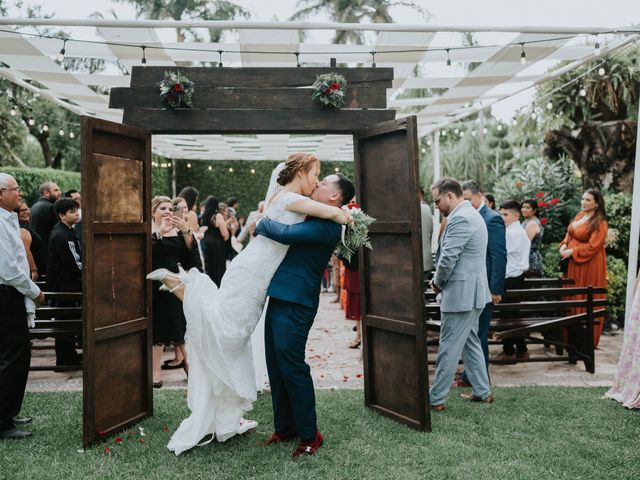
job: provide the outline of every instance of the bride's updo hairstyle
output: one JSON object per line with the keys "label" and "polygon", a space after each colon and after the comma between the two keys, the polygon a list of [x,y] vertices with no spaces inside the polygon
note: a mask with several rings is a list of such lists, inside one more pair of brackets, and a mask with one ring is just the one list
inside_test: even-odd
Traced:
{"label": "bride's updo hairstyle", "polygon": [[301,171],[306,174],[312,167],[314,163],[319,161],[314,155],[303,153],[294,153],[289,155],[287,160],[285,163],[285,168],[278,174],[277,183],[283,186],[288,184],[294,179],[296,174]]}

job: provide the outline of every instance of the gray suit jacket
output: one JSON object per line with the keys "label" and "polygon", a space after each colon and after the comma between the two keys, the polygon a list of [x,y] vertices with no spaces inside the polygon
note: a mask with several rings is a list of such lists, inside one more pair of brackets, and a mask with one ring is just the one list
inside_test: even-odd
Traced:
{"label": "gray suit jacket", "polygon": [[441,312],[460,312],[469,311],[475,308],[483,308],[492,300],[488,285],[486,269],[486,256],[488,236],[486,225],[480,214],[474,209],[468,201],[464,201],[449,215],[448,220],[436,258],[436,270],[433,283],[442,290]]}

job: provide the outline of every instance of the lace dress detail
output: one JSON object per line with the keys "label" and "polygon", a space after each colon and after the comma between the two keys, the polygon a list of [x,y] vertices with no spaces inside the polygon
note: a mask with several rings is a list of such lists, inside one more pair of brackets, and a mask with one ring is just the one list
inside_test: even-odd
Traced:
{"label": "lace dress detail", "polygon": [[[288,247],[262,236],[257,236],[230,264],[218,289],[208,276],[192,268],[182,280],[185,285],[183,308],[187,324],[185,339],[190,368],[188,383],[188,406],[192,413],[182,423],[169,442],[168,448],[177,455],[193,447],[207,434],[215,434],[217,441],[224,441],[236,434],[243,413],[252,408],[257,389],[252,352],[251,336],[261,317],[266,299],[266,292],[274,274],[287,252]],[[291,224],[302,222],[305,215],[287,211],[286,206],[307,197],[284,191],[265,209],[265,216],[282,223]]]}

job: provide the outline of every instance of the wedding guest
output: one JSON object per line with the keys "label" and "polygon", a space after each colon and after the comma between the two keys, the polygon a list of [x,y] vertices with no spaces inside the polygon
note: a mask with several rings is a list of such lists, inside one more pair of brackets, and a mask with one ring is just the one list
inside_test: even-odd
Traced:
{"label": "wedding guest", "polygon": [[542,225],[538,216],[538,204],[536,200],[532,199],[527,199],[522,202],[521,207],[521,212],[524,219],[522,226],[525,230],[530,241],[531,245],[529,256],[529,269],[525,275],[530,278],[542,277],[543,267],[542,257],[539,249],[543,233]]}
{"label": "wedding guest", "polygon": [[227,208],[228,206],[230,216],[234,216],[237,217],[238,213],[239,202],[235,196],[233,196],[228,199],[227,204]]}
{"label": "wedding guest", "polygon": [[42,239],[35,231],[30,224],[30,210],[26,202],[22,202],[16,212],[17,213],[20,227],[20,234],[26,250],[32,280],[37,281],[39,277],[39,271],[40,265],[45,261],[41,258],[42,248]]}
{"label": "wedding guest", "polygon": [[[500,212],[506,226],[506,240],[507,258],[505,288],[507,290],[523,289],[525,285],[525,275],[529,268],[529,253],[531,242],[520,222],[520,204],[514,200],[510,200],[500,205]],[[500,360],[509,360],[530,358],[524,337],[512,337],[503,341],[503,352],[496,357]]]}
{"label": "wedding guest", "polygon": [[[166,268],[174,272],[178,272],[178,263],[186,270],[192,268],[192,254],[191,249],[187,244],[187,237],[191,236],[186,222],[182,220],[182,231],[174,226],[178,223],[173,214],[172,200],[168,197],[158,196],[152,199],[152,257],[153,269]],[[163,387],[161,368],[161,358],[164,346],[172,345],[179,350],[184,360],[181,366],[187,372],[188,368],[184,337],[186,330],[186,321],[180,300],[168,291],[159,291],[160,283],[154,281],[152,293],[153,319],[153,388],[159,388]]]}
{"label": "wedding guest", "polygon": [[186,186],[188,187],[183,188],[178,195],[179,198],[183,198],[186,202],[188,213],[188,224],[191,231],[195,233],[199,231],[198,216],[196,210],[198,206],[198,201],[199,193],[197,189],[191,186]]}
{"label": "wedding guest", "polygon": [[491,193],[484,193],[484,201],[488,208],[492,210],[496,210],[496,204],[494,195]]}
{"label": "wedding guest", "polygon": [[[562,258],[568,261],[567,271],[562,277],[575,280],[574,287],[606,287],[606,279],[607,273],[606,264],[605,241],[608,231],[604,198],[599,190],[589,189],[582,195],[581,204],[581,210],[575,217],[568,227],[566,236],[560,244],[559,250]],[[600,319],[600,323],[594,326],[594,346],[597,347],[605,323]],[[571,314],[583,313],[585,309],[571,309]],[[584,299],[586,296],[570,296],[566,299]],[[598,294],[593,297],[599,299],[606,298],[605,294]]]}
{"label": "wedding guest", "polygon": [[612,387],[605,394],[606,396],[619,402],[625,407],[631,409],[640,409],[640,289],[639,285],[640,281],[640,273],[636,278],[633,301],[630,313],[624,329],[624,341],[620,354],[617,368]]}
{"label": "wedding guest", "polygon": [[[60,221],[52,229],[49,239],[47,265],[46,290],[52,292],[82,292],[82,274],[81,245],[72,227],[79,222],[78,203],[68,198],[60,198],[54,205],[54,210]],[[56,366],[81,365],[81,357],[76,350],[76,341],[62,338],[55,338]],[[52,301],[51,306],[60,307],[79,306],[76,300],[58,300]],[[58,315],[57,319],[64,319]]]}
{"label": "wedding guest", "polygon": [[[264,209],[265,201],[260,201],[256,210],[250,212],[245,223],[246,227],[250,225],[255,221],[257,217],[263,213]],[[243,243],[248,239],[250,240],[254,238],[254,234],[251,233],[249,228],[243,228],[236,238]]]}
{"label": "wedding guest", "polygon": [[[507,258],[505,224],[500,214],[489,208],[484,201],[484,196],[481,190],[479,183],[473,180],[468,180],[462,183],[463,198],[469,201],[482,217],[487,228],[488,238],[486,256],[486,263],[487,279],[492,300],[486,304],[479,318],[478,331],[478,337],[480,341],[485,361],[485,365],[489,374],[489,353],[488,340],[491,320],[493,315],[493,305],[500,303],[504,289]],[[472,386],[464,370],[453,386],[462,387]]]}
{"label": "wedding guest", "polygon": [[70,189],[64,193],[64,198],[69,198],[75,201],[79,204],[78,212],[80,220],[73,226],[73,230],[76,236],[81,243],[82,241],[82,220],[81,199],[81,195],[79,191],[74,189]]}
{"label": "wedding guest", "polygon": [[352,320],[356,321],[356,338],[349,344],[349,348],[355,349],[360,347],[361,343],[361,307],[360,284],[359,269],[358,252],[355,252],[349,261],[345,258],[339,258],[343,263],[345,268],[344,273],[344,289],[346,296],[346,303],[345,316],[347,320]]}
{"label": "wedding guest", "polygon": [[21,409],[29,370],[31,355],[31,347],[29,333],[29,325],[35,318],[35,302],[42,303],[45,296],[31,279],[25,248],[20,237],[19,226],[17,215],[13,212],[21,203],[21,191],[14,177],[5,173],[0,173],[0,305],[2,305],[2,321],[0,321],[0,439],[21,439],[30,436],[31,432],[18,429],[16,425],[28,423],[32,420],[27,417],[17,417]]}
{"label": "wedding guest", "polygon": [[61,196],[61,191],[57,184],[53,182],[45,182],[39,186],[40,199],[31,207],[31,224],[34,229],[42,239],[42,248],[41,257],[44,261],[39,273],[42,275],[46,274],[46,261],[48,257],[47,251],[49,242],[49,236],[53,228],[58,222],[58,218],[54,211],[53,205]]}
{"label": "wedding guest", "polygon": [[426,204],[424,190],[420,187],[420,205],[421,213],[422,235],[423,272],[424,279],[427,280],[434,268],[433,258],[431,246],[431,240],[433,232],[433,216],[430,207]]}
{"label": "wedding guest", "polygon": [[219,201],[210,195],[205,201],[205,208],[201,220],[201,225],[207,228],[201,241],[202,248],[205,261],[205,271],[218,287],[226,270],[227,250],[227,242],[230,236],[226,221],[222,213],[219,209]]}

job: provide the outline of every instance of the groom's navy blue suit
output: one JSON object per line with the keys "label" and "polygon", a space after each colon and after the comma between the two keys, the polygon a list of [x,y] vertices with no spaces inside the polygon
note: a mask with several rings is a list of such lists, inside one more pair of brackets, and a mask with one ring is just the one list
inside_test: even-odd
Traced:
{"label": "groom's navy blue suit", "polygon": [[283,434],[295,432],[302,441],[309,441],[315,438],[317,430],[314,389],[309,367],[305,361],[306,342],[318,308],[322,274],[341,235],[341,226],[333,222],[315,218],[293,225],[286,225],[264,218],[258,224],[255,232],[281,243],[291,245],[287,254],[272,279],[267,294],[270,298],[266,315],[265,332],[266,358],[273,403],[275,431]]}

